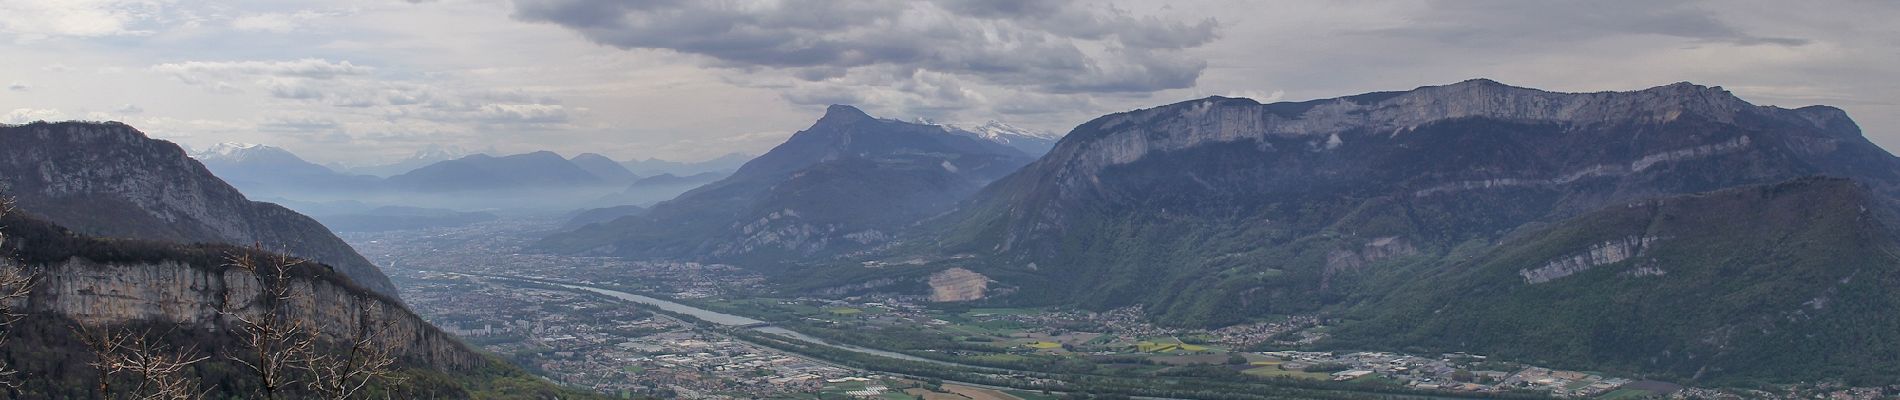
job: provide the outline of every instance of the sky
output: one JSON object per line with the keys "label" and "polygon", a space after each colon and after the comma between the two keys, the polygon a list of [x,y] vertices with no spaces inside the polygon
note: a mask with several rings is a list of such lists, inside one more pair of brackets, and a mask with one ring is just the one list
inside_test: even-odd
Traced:
{"label": "sky", "polygon": [[155,137],[202,149],[224,141],[284,147],[312,161],[356,165],[382,164],[434,145],[512,153],[549,149],[569,155],[592,151],[620,159],[700,160],[734,152],[758,154],[813,123],[829,104],[852,104],[878,117],[979,123],[990,119],[1061,133],[1096,116],[1215,95],[1270,101],[1324,98],[1488,78],[1519,86],[1574,92],[1639,89],[1683,81],[1723,87],[1756,104],[1789,107],[1823,104],[1846,109],[1873,141],[1889,149],[1900,147],[1900,26],[1900,1],[1601,1],[1566,3],[1504,0],[1314,1],[857,0],[853,1],[624,0],[269,0],[235,1],[143,0],[0,0],[0,123],[74,119],[123,121]]}

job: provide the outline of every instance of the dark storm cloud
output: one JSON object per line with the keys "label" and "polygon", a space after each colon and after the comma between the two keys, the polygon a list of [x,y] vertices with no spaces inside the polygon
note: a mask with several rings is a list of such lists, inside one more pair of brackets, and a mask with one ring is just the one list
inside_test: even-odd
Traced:
{"label": "dark storm cloud", "polygon": [[1809,43],[1808,39],[1754,35],[1721,20],[1710,10],[1688,1],[1627,0],[1596,2],[1543,2],[1500,0],[1435,1],[1427,12],[1413,18],[1414,26],[1378,31],[1397,36],[1409,36],[1470,45],[1515,46],[1533,46],[1585,40],[1618,35],[1661,35],[1725,44],[1798,46]]}
{"label": "dark storm cloud", "polygon": [[1192,87],[1206,67],[1205,61],[1180,52],[1215,40],[1218,24],[1211,19],[1190,23],[1138,16],[1106,5],[1084,5],[1063,1],[946,0],[939,2],[885,1],[796,1],[772,2],[712,1],[517,0],[514,17],[525,21],[553,23],[575,30],[594,42],[626,49],[663,49],[709,57],[724,67],[782,69],[805,81],[843,77],[850,69],[872,67],[904,76],[916,70],[948,73],[990,84],[1025,86],[1056,93],[1105,92],[1141,92]]}

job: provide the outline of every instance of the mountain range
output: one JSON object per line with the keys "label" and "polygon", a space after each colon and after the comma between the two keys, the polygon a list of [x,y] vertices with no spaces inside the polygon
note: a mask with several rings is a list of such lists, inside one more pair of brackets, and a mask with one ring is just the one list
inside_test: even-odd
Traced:
{"label": "mountain range", "polygon": [[504,190],[607,185],[605,179],[553,152],[541,151],[530,153],[498,157],[480,154],[438,163],[387,178],[386,183],[393,189],[430,193],[481,190]]}
{"label": "mountain range", "polygon": [[[427,163],[391,174],[386,178],[342,172],[304,160],[284,149],[266,145],[225,143],[191,154],[210,170],[250,196],[279,202],[324,217],[377,215],[372,209],[383,207],[416,207],[463,210],[520,209],[547,211],[564,211],[580,208],[650,203],[670,198],[693,187],[724,177],[723,172],[703,172],[683,177],[665,173],[645,178],[626,169],[623,165],[599,154],[585,153],[567,159],[548,151],[502,156],[476,154]],[[452,154],[449,150],[424,151],[410,161],[431,159]],[[666,166],[681,171],[697,171],[708,164],[678,164]]]}
{"label": "mountain range", "polygon": [[[1263,104],[1245,99],[1214,97],[1102,116],[1075,127],[1041,157],[1016,169],[1026,153],[954,128],[877,119],[842,106],[734,174],[636,215],[549,236],[538,248],[555,252],[729,262],[771,273],[789,290],[818,294],[931,295],[933,282],[961,281],[955,300],[995,306],[1073,306],[1097,310],[1138,306],[1158,323],[1215,328],[1294,315],[1315,315],[1337,325],[1323,347],[1479,351],[1583,369],[1619,370],[1699,382],[1834,376],[1884,382],[1888,369],[1849,371],[1833,360],[1900,357],[1900,350],[1880,340],[1889,318],[1856,316],[1896,304],[1878,288],[1892,286],[1891,204],[1900,190],[1900,160],[1867,140],[1842,110],[1825,106],[1786,108],[1753,105],[1718,87],[1681,83],[1628,92],[1558,93],[1479,80],[1310,101]],[[1793,356],[1775,349],[1804,338],[1824,339]],[[987,169],[931,162],[988,159]]]}
{"label": "mountain range", "polygon": [[[934,268],[962,267],[992,278],[1004,304],[1076,304],[1094,308],[1141,306],[1167,324],[1220,327],[1275,315],[1352,315],[1345,310],[1440,304],[1420,299],[1470,299],[1455,281],[1422,281],[1458,259],[1577,216],[1654,199],[1824,175],[1852,180],[1883,199],[1900,187],[1900,161],[1865,139],[1841,110],[1822,106],[1788,109],[1752,105],[1719,88],[1682,83],[1631,92],[1557,93],[1474,80],[1456,84],[1294,103],[1261,104],[1245,99],[1211,98],[1100,117],[1075,128],[1049,155],[986,188],[950,215],[931,221],[902,257],[934,256]],[[1769,315],[1766,309],[1752,314],[1731,314],[1700,328],[1644,338],[1677,350],[1639,367],[1679,362],[1739,373],[1738,360],[1719,360],[1684,351],[1697,340]],[[1613,364],[1560,347],[1523,347],[1508,354],[1599,367]],[[1376,342],[1390,346],[1458,343],[1481,350],[1504,349],[1491,343],[1537,336],[1535,331],[1454,342],[1383,338]],[[1639,330],[1633,318],[1572,327],[1603,331]],[[1545,249],[1574,254],[1621,238]],[[1489,321],[1502,326],[1539,326],[1535,320],[1502,318]],[[1793,260],[1821,257],[1819,249],[1789,248]],[[1409,282],[1431,294],[1393,295],[1393,289]],[[1759,284],[1821,288],[1791,281]],[[1561,280],[1537,290],[1564,290]],[[1604,293],[1641,289],[1597,287]],[[1535,265],[1509,264],[1539,274]],[[1689,256],[1726,257],[1692,251]],[[1772,351],[1758,347],[1732,352]]]}

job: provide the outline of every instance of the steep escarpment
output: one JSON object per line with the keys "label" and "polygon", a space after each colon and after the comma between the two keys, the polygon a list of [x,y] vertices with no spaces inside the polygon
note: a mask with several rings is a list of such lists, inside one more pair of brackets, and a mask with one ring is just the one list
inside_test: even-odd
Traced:
{"label": "steep escarpment", "polygon": [[1857,384],[1892,384],[1900,369],[1892,360],[1900,357],[1900,319],[1890,311],[1900,307],[1900,296],[1890,289],[1900,282],[1900,236],[1895,236],[1892,200],[1850,180],[1810,178],[1642,201],[1595,211],[1520,235],[1490,249],[1407,276],[1410,281],[1344,315],[1335,345],[1466,351],[1542,362],[1555,366],[1627,372],[1674,380],[1729,384],[1748,382],[1843,380]]}
{"label": "steep escarpment", "polygon": [[1867,140],[1843,112],[1824,106],[1790,109],[1752,105],[1719,88],[1677,84],[1630,92],[1556,93],[1477,80],[1457,84],[1295,103],[1260,104],[1246,99],[1211,98],[1105,116],[1080,125],[1042,159],[989,186],[953,212],[926,225],[893,258],[936,257],[930,268],[963,267],[996,279],[992,286],[1031,288],[992,301],[1105,307],[1144,305],[1166,323],[1219,326],[1268,315],[1320,312],[1375,297],[1392,283],[1434,267],[1437,260],[1487,248],[1503,238],[1584,213],[1646,199],[1821,175],[1852,178],[1881,195],[1900,193],[1900,162]]}
{"label": "steep escarpment", "polygon": [[62,122],[0,127],[0,178],[21,209],[74,230],[91,235],[190,243],[254,244],[328,264],[365,287],[393,298],[396,290],[382,272],[318,222],[277,205],[250,201],[172,143],[150,139],[134,128],[120,123]]}
{"label": "steep escarpment", "polygon": [[211,244],[183,245],[156,241],[95,239],[74,234],[55,224],[15,214],[0,219],[6,239],[0,253],[8,255],[0,267],[26,269],[36,279],[29,296],[16,300],[9,309],[26,317],[11,330],[12,339],[0,352],[24,378],[21,386],[9,388],[16,397],[90,397],[96,378],[84,364],[93,357],[75,333],[114,330],[138,335],[157,344],[151,351],[191,351],[209,358],[191,370],[214,396],[249,396],[256,387],[256,376],[246,375],[231,357],[244,357],[240,320],[262,321],[274,316],[305,327],[324,346],[333,346],[370,329],[381,332],[376,343],[398,357],[397,373],[418,381],[380,389],[397,396],[464,398],[495,380],[526,378],[523,372],[500,363],[468,347],[414,315],[393,298],[370,291],[325,265],[305,261],[287,272],[287,298],[282,308],[266,307],[267,286],[275,282],[275,269],[248,270],[231,266],[229,258],[244,255],[267,259],[275,256],[250,249]]}
{"label": "steep escarpment", "polygon": [[770,266],[875,248],[889,242],[897,232],[919,220],[940,214],[987,183],[1013,171],[1031,160],[1027,155],[995,142],[949,132],[941,127],[874,118],[849,106],[834,106],[810,128],[797,133],[775,149],[748,162],[733,175],[685,193],[636,216],[628,216],[552,236],[540,242],[539,248],[556,252],[720,261],[750,266]]}

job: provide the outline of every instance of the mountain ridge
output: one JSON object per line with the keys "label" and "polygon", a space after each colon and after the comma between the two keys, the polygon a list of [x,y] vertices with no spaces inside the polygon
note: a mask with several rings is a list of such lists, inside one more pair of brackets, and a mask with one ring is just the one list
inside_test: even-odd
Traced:
{"label": "mountain ridge", "polygon": [[7,181],[7,192],[17,199],[20,208],[85,234],[189,243],[204,242],[255,244],[332,265],[360,284],[385,295],[396,296],[393,286],[380,270],[315,220],[274,204],[250,201],[239,191],[211,173],[203,164],[190,158],[175,144],[150,138],[134,128],[120,123],[33,123],[0,129],[0,178]]}

